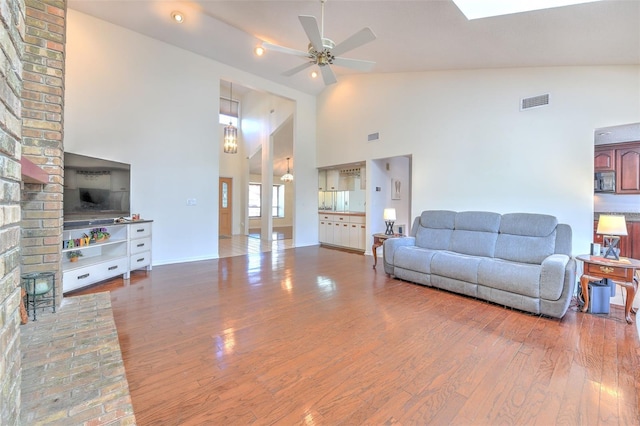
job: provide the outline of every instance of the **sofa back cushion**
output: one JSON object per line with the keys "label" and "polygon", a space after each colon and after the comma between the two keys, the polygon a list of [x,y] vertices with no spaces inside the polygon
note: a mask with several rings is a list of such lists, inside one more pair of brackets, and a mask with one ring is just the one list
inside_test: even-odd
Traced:
{"label": "sofa back cushion", "polygon": [[456,212],[451,211],[439,210],[423,211],[420,217],[420,223],[416,232],[416,246],[437,250],[448,250],[450,246],[451,237],[454,228]]}
{"label": "sofa back cushion", "polygon": [[519,262],[540,264],[548,256],[555,253],[555,247],[557,220],[554,216],[538,214],[521,213],[502,214],[500,226],[500,233],[497,239],[494,257]]}
{"label": "sofa back cushion", "polygon": [[452,234],[449,250],[459,253],[477,256],[493,257],[501,221],[501,214],[490,212],[479,212],[469,211],[457,213],[455,219],[454,230]]}

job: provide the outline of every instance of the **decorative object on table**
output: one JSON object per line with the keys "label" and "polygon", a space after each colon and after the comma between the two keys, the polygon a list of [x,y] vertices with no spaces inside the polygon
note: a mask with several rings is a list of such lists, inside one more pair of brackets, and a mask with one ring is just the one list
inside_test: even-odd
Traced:
{"label": "decorative object on table", "polygon": [[398,179],[392,178],[391,181],[391,187],[392,185],[391,194],[391,199],[394,200],[400,200],[401,198],[401,181]]}
{"label": "decorative object on table", "polygon": [[597,228],[596,233],[603,236],[603,242],[605,250],[604,258],[609,258],[619,260],[619,247],[620,236],[628,236],[625,218],[623,215],[600,215]]}
{"label": "decorative object on table", "polygon": [[132,220],[136,221],[139,220],[140,220],[140,214],[132,214]]}
{"label": "decorative object on table", "polygon": [[286,183],[292,182],[294,178],[292,174],[290,172],[289,163],[290,157],[287,157],[287,173],[282,176],[281,179],[283,181]]}
{"label": "decorative object on table", "polygon": [[33,320],[36,321],[36,308],[39,307],[43,308],[47,307],[51,307],[54,314],[56,311],[55,300],[56,296],[55,281],[55,274],[52,272],[35,272],[21,275],[22,283],[22,288],[26,294],[24,299],[26,307],[27,315],[32,308],[33,310]]}
{"label": "decorative object on table", "polygon": [[386,208],[383,213],[383,217],[385,221],[386,227],[385,235],[393,235],[393,225],[396,219],[396,212],[395,208]]}
{"label": "decorative object on table", "polygon": [[71,251],[67,252],[67,256],[70,261],[73,262],[77,262],[83,255],[81,251],[73,250],[75,251]]}
{"label": "decorative object on table", "polygon": [[595,256],[599,256],[601,253],[601,245],[598,243],[591,243],[590,246],[590,254]]}
{"label": "decorative object on table", "polygon": [[95,228],[90,231],[91,236],[91,240],[94,242],[103,242],[109,239],[110,238],[110,234],[107,230],[106,228]]}

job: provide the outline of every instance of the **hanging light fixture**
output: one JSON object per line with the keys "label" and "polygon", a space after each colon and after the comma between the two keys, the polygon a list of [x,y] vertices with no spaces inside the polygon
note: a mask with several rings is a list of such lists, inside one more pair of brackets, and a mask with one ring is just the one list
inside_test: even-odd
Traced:
{"label": "hanging light fixture", "polygon": [[290,157],[287,157],[287,173],[282,176],[281,179],[283,181],[286,183],[293,181],[294,177],[293,176],[290,172],[289,163]]}
{"label": "hanging light fixture", "polygon": [[[237,134],[237,127],[233,126],[231,120],[228,125],[224,129],[224,153],[232,154],[236,154],[238,149]],[[230,96],[229,101],[230,105],[229,110],[230,114],[232,111],[232,83],[230,83]]]}

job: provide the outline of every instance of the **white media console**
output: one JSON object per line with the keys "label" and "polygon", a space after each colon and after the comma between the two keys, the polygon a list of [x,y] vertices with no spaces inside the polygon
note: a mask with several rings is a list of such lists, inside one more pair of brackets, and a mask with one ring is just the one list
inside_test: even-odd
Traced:
{"label": "white media console", "polygon": [[[63,294],[107,279],[122,275],[124,279],[129,279],[131,271],[144,268],[149,272],[152,268],[151,264],[152,220],[141,220],[124,223],[101,223],[65,226],[63,233],[62,265],[63,279]],[[105,228],[110,235],[108,239],[102,242],[88,243],[87,235],[95,228]],[[72,251],[79,251],[81,255],[76,262],[72,262],[67,255]],[[68,247],[68,240],[74,240],[73,247]],[[79,239],[85,240],[77,245]]]}

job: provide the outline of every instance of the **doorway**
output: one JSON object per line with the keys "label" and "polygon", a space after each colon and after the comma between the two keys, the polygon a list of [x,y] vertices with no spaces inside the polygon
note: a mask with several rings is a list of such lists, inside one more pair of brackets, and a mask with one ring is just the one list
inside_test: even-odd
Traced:
{"label": "doorway", "polygon": [[232,188],[233,178],[219,177],[219,234],[220,238],[230,237],[232,234]]}

